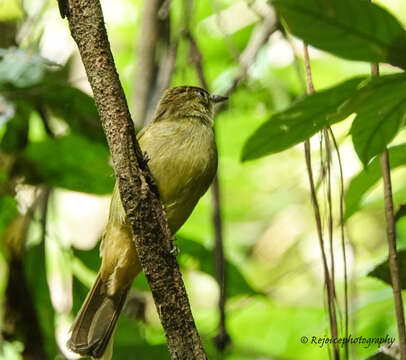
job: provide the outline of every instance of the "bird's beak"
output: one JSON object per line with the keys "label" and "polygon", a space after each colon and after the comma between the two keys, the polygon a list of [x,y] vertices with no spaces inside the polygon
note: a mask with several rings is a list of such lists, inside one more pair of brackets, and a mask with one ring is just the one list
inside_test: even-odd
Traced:
{"label": "bird's beak", "polygon": [[212,95],[211,97],[211,101],[214,103],[218,103],[228,100],[228,97],[219,95]]}

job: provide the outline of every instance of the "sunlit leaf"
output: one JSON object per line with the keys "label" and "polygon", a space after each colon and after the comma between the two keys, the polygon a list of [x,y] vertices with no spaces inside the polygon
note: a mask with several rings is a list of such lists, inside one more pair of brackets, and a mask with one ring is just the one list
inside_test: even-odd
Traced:
{"label": "sunlit leaf", "polygon": [[282,151],[290,147],[307,139],[327,125],[333,124],[346,118],[349,114],[344,113],[344,111],[337,112],[338,107],[353,94],[364,78],[359,77],[351,79],[333,87],[313,94],[295,103],[288,109],[274,115],[256,130],[254,134],[250,136],[244,146],[242,154],[242,160],[244,161],[253,159]]}
{"label": "sunlit leaf", "polygon": [[330,0],[326,1],[310,0],[273,0],[272,2],[279,14],[286,23],[290,32],[311,45],[339,56],[352,60],[359,60],[371,62],[386,62],[406,69],[406,33],[402,26],[393,15],[379,6],[369,1],[357,0]]}
{"label": "sunlit leaf", "polygon": [[[362,199],[369,189],[381,179],[381,169],[379,159],[375,158],[368,166],[353,177],[349,185],[345,194],[345,221],[356,212],[361,206]],[[388,149],[391,169],[401,166],[406,165],[406,144],[401,144],[403,145],[394,146]]]}
{"label": "sunlit leaf", "polygon": [[20,19],[24,16],[24,12],[20,1],[18,0],[3,0],[1,1],[0,2],[0,21],[15,19]]}

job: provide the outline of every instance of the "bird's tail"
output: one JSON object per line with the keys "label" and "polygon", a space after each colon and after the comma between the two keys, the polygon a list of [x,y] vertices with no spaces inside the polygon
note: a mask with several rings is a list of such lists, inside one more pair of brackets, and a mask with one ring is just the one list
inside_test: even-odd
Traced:
{"label": "bird's tail", "polygon": [[67,343],[68,348],[74,352],[84,356],[107,359],[111,358],[111,354],[113,340],[112,336],[116,326],[119,315],[126,299],[129,288],[117,291],[113,296],[107,296],[106,287],[99,273],[95,282],[79,312],[72,326],[71,332],[71,336]]}

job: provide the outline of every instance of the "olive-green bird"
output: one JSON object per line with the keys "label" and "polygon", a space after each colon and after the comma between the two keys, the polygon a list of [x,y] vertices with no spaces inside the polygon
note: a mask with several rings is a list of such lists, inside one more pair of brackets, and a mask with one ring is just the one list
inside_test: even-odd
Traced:
{"label": "olive-green bird", "polygon": [[[228,98],[216,95],[210,96],[208,92],[202,88],[190,86],[180,86],[169,89],[165,92],[159,103],[152,122],[138,133],[137,138],[141,148],[150,158],[148,164],[159,191],[160,197],[165,208],[171,233],[175,234],[187,219],[200,198],[207,190],[212,181],[217,169],[217,151],[213,130],[213,105]],[[84,356],[90,356],[96,358],[111,359],[113,343],[112,337],[119,316],[134,278],[142,270],[130,226],[126,218],[126,214],[122,205],[118,188],[116,183],[111,200],[109,218],[100,248],[102,264],[96,280],[85,301],[72,327],[72,333],[67,345],[73,351]]]}

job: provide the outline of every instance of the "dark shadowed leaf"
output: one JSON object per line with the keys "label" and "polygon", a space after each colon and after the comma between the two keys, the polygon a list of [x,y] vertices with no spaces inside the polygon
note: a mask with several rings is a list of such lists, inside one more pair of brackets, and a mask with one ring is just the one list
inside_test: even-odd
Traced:
{"label": "dark shadowed leaf", "polygon": [[242,153],[242,161],[255,159],[263,156],[282,151],[290,147],[307,139],[324,127],[345,119],[350,114],[345,114],[344,111],[337,112],[338,107],[353,94],[359,85],[365,78],[358,77],[349,80],[328,89],[313,94],[295,103],[288,109],[273,116],[256,130],[254,134],[249,137],[244,146]]}
{"label": "dark shadowed leaf", "polygon": [[[344,219],[346,220],[356,212],[361,206],[362,199],[368,190],[381,179],[381,169],[379,159],[375,158],[368,166],[353,177],[349,185],[345,194],[345,214]],[[403,145],[394,146],[388,149],[391,169],[401,166],[406,165],[406,144],[401,144]]]}
{"label": "dark shadowed leaf", "polygon": [[109,153],[106,147],[98,143],[92,142],[81,136],[75,135],[70,135],[53,139],[47,139],[41,142],[29,144],[19,161],[19,171],[26,176],[27,182],[32,183],[44,182],[52,186],[64,188],[76,191],[99,194],[111,193],[114,183],[113,170],[109,164]]}
{"label": "dark shadowed leaf", "polygon": [[366,360],[395,360],[396,358],[386,354],[380,351],[379,351],[365,359]]}
{"label": "dark shadowed leaf", "polygon": [[43,243],[30,248],[24,259],[26,277],[32,294],[40,325],[43,332],[45,350],[50,357],[57,352],[57,346],[55,340],[54,310],[51,302],[48,284],[46,276],[45,253]]}
{"label": "dark shadowed leaf", "polygon": [[17,101],[15,104],[15,112],[13,117],[7,122],[6,126],[6,130],[4,135],[1,140],[0,145],[1,149],[7,152],[18,152],[24,149],[27,144],[28,140],[28,134],[29,124],[28,120],[32,110],[30,105],[23,101]]}
{"label": "dark shadowed leaf", "polygon": [[361,161],[366,165],[375,156],[383,151],[396,134],[404,121],[406,113],[406,74],[402,74],[388,75],[373,79],[365,86],[360,89],[343,107],[345,113],[352,112],[358,113],[352,124],[351,132],[354,147]]}
{"label": "dark shadowed leaf", "polygon": [[[385,261],[376,266],[373,270],[368,273],[368,277],[369,276],[375,277],[391,285],[392,284],[388,258]],[[401,288],[406,290],[406,249],[398,251],[398,261],[400,270]]]}
{"label": "dark shadowed leaf", "polygon": [[384,9],[373,3],[361,0],[330,0],[326,1],[312,0],[273,0],[272,2],[292,33],[311,45],[344,58],[372,62],[386,62],[406,69],[406,32],[394,16]]}

